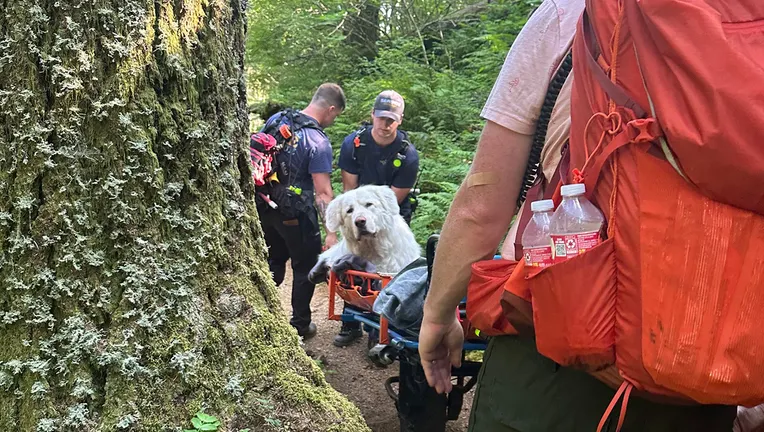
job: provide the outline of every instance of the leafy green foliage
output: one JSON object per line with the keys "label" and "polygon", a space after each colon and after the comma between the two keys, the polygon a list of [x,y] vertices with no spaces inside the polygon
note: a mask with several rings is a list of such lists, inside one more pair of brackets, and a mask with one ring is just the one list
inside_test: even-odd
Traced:
{"label": "leafy green foliage", "polygon": [[[411,225],[420,243],[440,229],[454,195],[469,168],[483,124],[480,113],[510,46],[539,0],[460,1],[452,0],[414,0],[407,2],[379,1],[380,17],[376,57],[368,59],[346,40],[343,21],[358,14],[362,1],[346,3],[330,0],[318,3],[293,0],[260,0],[255,5],[268,3],[267,8],[251,16],[247,63],[250,82],[257,91],[250,94],[253,104],[273,101],[299,107],[306,105],[315,89],[321,82],[332,81],[342,84],[348,99],[348,108],[327,131],[335,148],[335,161],[343,138],[369,119],[374,99],[381,90],[390,89],[398,91],[406,100],[405,118],[401,128],[409,132],[413,143],[420,154],[420,204]],[[338,168],[332,177],[338,193],[340,189],[340,174]]]}
{"label": "leafy green foliage", "polygon": [[221,424],[219,420],[215,417],[204,413],[203,411],[199,411],[191,420],[194,429],[188,430],[184,430],[184,432],[209,431],[217,431]]}
{"label": "leafy green foliage", "polygon": [[310,99],[313,90],[325,80],[340,80],[352,67],[349,52],[342,47],[343,35],[338,27],[344,16],[340,1],[334,0],[322,1],[286,0],[255,0],[250,2],[247,50],[247,68],[250,93],[268,100],[304,106]]}
{"label": "leafy green foliage", "polygon": [[[221,425],[220,421],[215,417],[207,414],[200,410],[191,420],[194,429],[186,429],[182,432],[218,431]],[[274,425],[272,419],[268,419],[265,421],[269,424]],[[250,432],[250,429],[242,429],[237,432]]]}

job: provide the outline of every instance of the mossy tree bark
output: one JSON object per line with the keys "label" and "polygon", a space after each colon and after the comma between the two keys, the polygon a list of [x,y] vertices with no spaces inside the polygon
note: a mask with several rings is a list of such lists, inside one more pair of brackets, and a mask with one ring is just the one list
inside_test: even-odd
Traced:
{"label": "mossy tree bark", "polygon": [[264,261],[265,247],[255,210],[246,143],[247,121],[243,64],[246,5],[237,1],[205,0],[0,0],[0,341],[0,431],[154,431],[192,429],[189,420],[199,408],[221,419],[224,431],[253,430],[366,431],[358,410],[327,385],[319,368],[302,352],[295,332],[288,326]]}

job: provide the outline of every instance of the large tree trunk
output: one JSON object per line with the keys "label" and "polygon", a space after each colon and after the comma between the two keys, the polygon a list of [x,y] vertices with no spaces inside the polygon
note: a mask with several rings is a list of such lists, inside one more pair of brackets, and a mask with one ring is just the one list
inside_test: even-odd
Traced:
{"label": "large tree trunk", "polygon": [[150,431],[191,429],[190,419],[200,408],[222,420],[221,431],[270,430],[280,424],[299,431],[366,431],[358,410],[327,385],[319,368],[303,353],[295,332],[288,326],[264,261],[265,247],[254,207],[246,140],[247,119],[243,67],[245,29],[244,2],[213,0],[0,0],[0,242],[0,431]]}

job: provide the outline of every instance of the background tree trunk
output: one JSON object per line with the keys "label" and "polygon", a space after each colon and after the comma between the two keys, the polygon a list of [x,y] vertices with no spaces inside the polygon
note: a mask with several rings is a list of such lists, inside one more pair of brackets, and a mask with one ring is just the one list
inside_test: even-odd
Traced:
{"label": "background tree trunk", "polygon": [[358,410],[327,385],[320,370],[299,347],[297,334],[286,323],[265,264],[265,247],[253,203],[248,153],[245,149],[247,121],[243,64],[245,21],[243,2],[217,0],[0,0],[0,242],[0,431],[150,431],[192,429],[189,420],[199,408],[222,419],[221,431],[288,429],[318,431],[367,431]]}
{"label": "background tree trunk", "polygon": [[379,17],[380,9],[379,0],[361,0],[352,8],[345,27],[345,32],[347,36],[347,41],[356,48],[358,54],[364,57],[368,60],[373,60],[377,54],[377,42],[379,39],[379,26],[380,22]]}

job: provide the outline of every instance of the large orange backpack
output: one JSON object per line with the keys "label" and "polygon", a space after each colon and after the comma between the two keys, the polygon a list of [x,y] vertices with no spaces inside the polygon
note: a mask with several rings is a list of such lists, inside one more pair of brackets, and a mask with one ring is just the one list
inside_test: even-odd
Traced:
{"label": "large orange backpack", "polygon": [[561,364],[596,372],[615,366],[624,380],[616,398],[629,395],[632,388],[675,399],[701,403],[752,406],[764,403],[764,324],[755,324],[764,309],[764,28],[764,1],[720,0],[587,0],[573,45],[573,79],[569,152],[570,170],[564,172],[564,182],[585,182],[590,200],[603,211],[608,222],[603,243],[581,255],[544,269],[527,271],[525,278],[531,294],[538,351]]}

